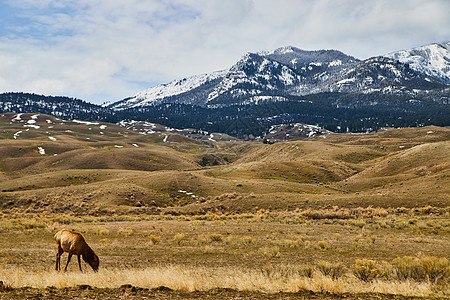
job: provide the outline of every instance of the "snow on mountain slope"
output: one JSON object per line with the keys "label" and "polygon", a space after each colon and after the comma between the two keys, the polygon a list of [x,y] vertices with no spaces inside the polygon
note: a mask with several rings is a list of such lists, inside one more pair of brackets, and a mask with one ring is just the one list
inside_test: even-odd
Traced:
{"label": "snow on mountain slope", "polygon": [[403,50],[390,53],[384,56],[398,60],[403,63],[409,64],[412,69],[426,74],[430,76],[438,78],[443,82],[449,84],[450,82],[450,40],[442,43],[436,43],[415,48],[407,50]]}
{"label": "snow on mountain slope", "polygon": [[276,49],[275,51],[262,53],[265,57],[272,59],[290,67],[297,71],[304,73],[315,70],[318,71],[319,66],[322,71],[329,67],[336,67],[340,68],[359,61],[359,60],[351,56],[345,54],[337,50],[321,50],[309,51],[290,46]]}
{"label": "snow on mountain slope", "polygon": [[228,70],[219,71],[207,74],[196,75],[173,81],[167,84],[163,84],[140,92],[132,97],[124,100],[119,103],[112,103],[119,105],[114,105],[115,109],[130,108],[142,106],[147,106],[155,104],[160,100],[169,97],[175,96],[192,90],[208,82],[224,76]]}
{"label": "snow on mountain slope", "polygon": [[276,91],[298,83],[301,77],[292,69],[276,61],[254,53],[248,53],[241,58],[236,64],[226,70],[200,75],[193,76],[162,85],[157,86],[140,92],[134,96],[115,103],[109,104],[108,107],[112,107],[117,110],[136,107],[156,105],[164,103],[175,103],[203,105],[223,105],[223,101],[227,101],[257,96],[263,94],[267,94],[268,91]]}
{"label": "snow on mountain slope", "polygon": [[345,69],[338,75],[334,78],[330,80],[323,86],[319,86],[323,91],[338,92],[363,92],[365,93],[379,91],[387,93],[398,92],[423,88],[425,90],[436,87],[442,84],[434,78],[430,79],[425,75],[410,68],[408,65],[387,57],[375,57],[357,63],[353,67]]}
{"label": "snow on mountain slope", "polygon": [[132,97],[108,105],[107,107],[118,110],[172,103],[210,107],[222,107],[246,104],[261,100],[275,102],[282,98],[295,97],[326,92],[351,93],[363,93],[380,92],[390,94],[417,91],[426,93],[430,90],[445,87],[450,83],[450,41],[392,53],[388,55],[371,58],[362,61],[336,50],[305,51],[291,46],[280,48],[270,52],[248,53],[227,70],[193,76],[154,87],[141,92]]}
{"label": "snow on mountain slope", "polygon": [[249,103],[257,96],[261,96],[266,99],[272,95],[275,102],[284,94],[302,95],[310,93],[312,88],[337,73],[345,67],[359,60],[335,50],[306,51],[290,46],[281,48],[271,52],[261,53],[248,53],[229,69],[208,74],[193,76],[154,87],[140,92],[134,96],[115,103],[108,104],[107,106],[116,110],[146,106],[158,105],[164,103],[173,103],[190,104],[204,106],[220,106],[234,104],[242,102]]}

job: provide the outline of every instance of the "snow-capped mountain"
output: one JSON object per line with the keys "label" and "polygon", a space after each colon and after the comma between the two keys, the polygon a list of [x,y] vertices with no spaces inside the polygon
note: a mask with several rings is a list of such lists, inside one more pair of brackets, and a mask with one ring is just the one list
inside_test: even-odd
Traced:
{"label": "snow-capped mountain", "polygon": [[384,56],[398,60],[403,63],[408,64],[413,69],[417,71],[428,75],[433,78],[438,79],[447,84],[450,84],[450,41],[439,43],[435,43],[407,50],[403,50],[390,53]]}
{"label": "snow-capped mountain", "polygon": [[61,100],[43,96],[17,93],[0,94],[0,112],[40,112],[84,120],[109,120],[115,122],[126,120],[146,121],[180,129],[187,128],[211,132],[218,132],[249,139],[266,136],[275,125],[284,124],[296,128],[293,124],[300,123],[317,125],[327,130],[342,132],[365,132],[387,127],[421,126],[426,125],[450,126],[450,77],[449,73],[450,41],[397,52],[364,60],[360,60],[336,50],[305,51],[291,46],[280,48],[270,52],[248,53],[228,69],[207,74],[193,76],[148,89],[124,100],[99,106],[72,99]]}
{"label": "snow-capped mountain", "polygon": [[335,74],[342,70],[344,66],[356,63],[359,60],[335,50],[306,51],[293,47],[283,47],[272,52],[262,53],[248,53],[229,69],[212,73],[189,77],[142,91],[134,96],[109,105],[112,108],[118,110],[146,106],[158,105],[164,103],[177,103],[204,106],[218,106],[266,101],[279,101],[283,99],[283,95],[287,94],[298,95],[310,93],[316,86],[329,78],[331,74]]}
{"label": "snow-capped mountain", "polygon": [[257,103],[285,101],[287,98],[327,92],[352,93],[404,93],[409,92],[411,95],[443,87],[450,84],[449,49],[450,42],[446,42],[398,52],[361,61],[336,50],[305,51],[291,46],[280,48],[270,52],[247,53],[234,65],[226,70],[186,78],[145,90],[131,97],[109,105],[113,110],[121,110],[172,103],[201,106],[210,108]]}

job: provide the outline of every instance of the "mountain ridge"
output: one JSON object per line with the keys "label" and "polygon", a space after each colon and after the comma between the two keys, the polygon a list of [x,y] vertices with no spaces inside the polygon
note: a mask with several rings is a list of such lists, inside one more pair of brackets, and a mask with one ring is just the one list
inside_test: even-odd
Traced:
{"label": "mountain ridge", "polygon": [[[285,46],[269,52],[247,53],[236,63],[228,69],[207,74],[197,75],[185,78],[144,90],[133,96],[118,102],[111,104],[107,107],[117,110],[147,106],[159,105],[165,103],[176,103],[205,106],[222,104],[227,105],[240,103],[244,99],[248,102],[254,97],[261,96],[265,97],[276,96],[299,96],[325,92],[368,92],[379,91],[383,92],[383,88],[388,87],[392,90],[422,91],[446,87],[450,81],[450,66],[448,73],[437,73],[434,61],[441,61],[436,59],[421,68],[406,59],[420,49],[403,50],[386,55],[360,60],[336,50],[319,50],[309,51],[290,46]],[[438,56],[445,60],[450,54],[434,55],[428,54],[428,58]],[[430,44],[427,49],[432,49],[434,44]],[[450,46],[446,48],[442,46],[449,53]],[[441,45],[450,45],[449,41]],[[447,70],[445,65],[442,70]]]}
{"label": "mountain ridge", "polygon": [[121,121],[126,120],[145,121],[175,128],[190,128],[212,132],[218,132],[246,139],[266,136],[273,125],[302,123],[318,126],[334,132],[365,132],[387,127],[424,126],[429,125],[450,126],[450,85],[447,81],[447,61],[450,56],[450,41],[396,52],[363,60],[355,58],[337,50],[304,50],[291,46],[282,47],[272,51],[246,54],[228,69],[184,78],[144,90],[131,97],[101,106],[92,105],[68,98],[63,109],[51,97],[46,100],[37,96],[17,94],[15,103],[7,94],[0,95],[0,111],[53,113],[69,119]]}
{"label": "mountain ridge", "polygon": [[399,60],[401,62],[408,64],[414,69],[439,79],[445,83],[450,84],[450,41],[444,41],[446,42],[435,43],[413,48],[409,50],[402,50],[390,53],[384,56]]}

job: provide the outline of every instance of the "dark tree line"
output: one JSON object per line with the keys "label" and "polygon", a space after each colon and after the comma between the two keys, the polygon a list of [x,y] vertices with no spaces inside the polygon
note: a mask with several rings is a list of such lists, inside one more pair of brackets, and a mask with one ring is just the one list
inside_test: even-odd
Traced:
{"label": "dark tree line", "polygon": [[115,112],[97,105],[83,101],[78,99],[60,96],[46,96],[27,93],[4,93],[0,95],[0,112],[31,113],[42,113],[52,115],[64,119],[94,120],[108,122],[117,122],[118,118]]}
{"label": "dark tree line", "polygon": [[188,127],[210,131],[221,132],[240,137],[251,135],[260,136],[264,134],[271,125],[286,123],[297,123],[316,124],[334,132],[363,132],[377,130],[384,127],[411,127],[431,125],[444,126],[450,125],[450,107],[446,104],[430,99],[423,99],[412,102],[410,97],[395,95],[355,95],[328,93],[309,96],[282,102],[268,102],[256,105],[233,105],[225,107],[213,108],[179,104],[165,104],[157,106],[144,107],[126,110],[119,113],[124,119],[136,119],[150,121],[177,128],[184,128]]}
{"label": "dark tree line", "polygon": [[288,101],[270,102],[242,105],[232,105],[220,107],[205,107],[183,104],[164,104],[116,111],[80,100],[66,97],[53,97],[21,93],[6,93],[0,95],[0,112],[15,112],[46,113],[65,119],[77,119],[89,121],[102,121],[115,123],[121,120],[136,120],[147,121],[177,128],[190,128],[212,132],[223,132],[237,137],[262,136],[272,125],[287,123],[302,123],[318,125],[335,132],[362,132],[378,130],[383,127],[411,127],[431,125],[444,126],[450,126],[450,108],[448,100],[450,96],[445,93],[430,94],[413,98],[408,95],[388,95],[380,93],[364,94],[324,93],[299,97],[288,96]]}

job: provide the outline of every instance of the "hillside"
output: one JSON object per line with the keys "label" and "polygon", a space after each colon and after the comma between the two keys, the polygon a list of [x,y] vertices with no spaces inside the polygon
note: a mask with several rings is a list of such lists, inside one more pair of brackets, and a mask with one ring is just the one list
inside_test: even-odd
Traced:
{"label": "hillside", "polygon": [[89,103],[83,100],[71,98],[63,96],[47,96],[28,93],[14,92],[0,93],[0,113],[14,112],[15,113],[37,113],[50,114],[56,117],[66,119],[75,119],[97,121],[117,122],[117,115],[112,111],[95,104]]}
{"label": "hillside", "polygon": [[254,211],[261,208],[279,210],[312,207],[327,207],[335,205],[357,206],[410,207],[430,205],[449,206],[450,129],[437,127],[393,129],[369,134],[328,134],[271,144],[236,140],[189,137],[173,131],[137,132],[115,124],[99,122],[68,121],[42,114],[10,114],[0,114],[0,209],[6,212],[61,212],[73,214],[104,214],[132,212],[161,213],[204,213],[208,211]]}

